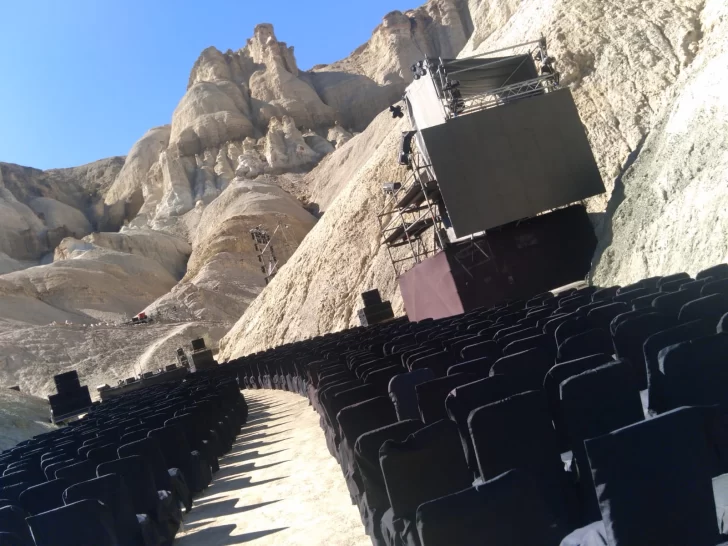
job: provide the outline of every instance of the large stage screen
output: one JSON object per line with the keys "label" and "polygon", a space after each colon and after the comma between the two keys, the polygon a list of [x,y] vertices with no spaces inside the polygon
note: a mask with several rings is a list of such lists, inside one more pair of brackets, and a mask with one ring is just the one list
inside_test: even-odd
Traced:
{"label": "large stage screen", "polygon": [[552,92],[456,118],[420,131],[456,235],[461,237],[519,220],[603,193],[605,188],[569,88]]}

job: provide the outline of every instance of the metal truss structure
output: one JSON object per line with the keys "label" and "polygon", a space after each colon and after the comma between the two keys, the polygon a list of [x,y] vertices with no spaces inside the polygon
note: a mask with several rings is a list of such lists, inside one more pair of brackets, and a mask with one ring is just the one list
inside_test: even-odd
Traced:
{"label": "metal truss structure", "polygon": [[271,236],[263,227],[257,226],[249,231],[254,242],[254,247],[256,251],[261,270],[263,274],[266,286],[277,273],[279,262],[272,244],[272,239],[282,226],[279,223]]}
{"label": "metal truss structure", "polygon": [[[397,277],[425,259],[432,256],[438,251],[445,248],[448,239],[443,230],[443,221],[440,211],[440,194],[437,183],[432,176],[429,167],[421,153],[414,151],[410,156],[410,172],[404,184],[384,190],[387,196],[378,217],[383,243],[386,247]],[[396,251],[400,247],[406,247],[404,251]]]}

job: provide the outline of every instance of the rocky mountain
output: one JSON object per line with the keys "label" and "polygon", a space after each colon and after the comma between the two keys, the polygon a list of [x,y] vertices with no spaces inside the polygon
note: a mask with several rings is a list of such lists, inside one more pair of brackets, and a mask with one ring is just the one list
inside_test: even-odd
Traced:
{"label": "rocky mountain", "polygon": [[[614,4],[584,0],[473,0],[458,2],[429,2],[422,8],[459,15],[459,21],[466,22],[466,43],[457,56],[465,57],[545,36],[563,82],[571,87],[609,194],[589,202],[600,241],[592,272],[594,281],[604,285],[628,282],[651,275],[685,271],[693,272],[727,259],[726,215],[726,135],[727,122],[725,104],[719,97],[724,74],[728,13],[725,3],[715,0],[670,0],[645,3],[634,0]],[[335,178],[339,168],[346,178],[337,183],[338,197],[292,258],[296,265],[284,271],[264,290],[222,342],[222,358],[231,358],[274,345],[356,325],[357,294],[375,287],[401,311],[401,298],[376,230],[374,215],[383,199],[378,188],[396,175],[392,142],[372,150],[365,164],[347,161],[339,149],[307,176],[324,180]],[[381,59],[389,59],[390,43],[377,40],[378,28],[370,42],[336,66],[351,66],[361,73],[381,66],[383,75],[393,73]],[[366,139],[368,131],[399,129],[385,114],[349,144]],[[354,228],[369,245],[348,245]],[[411,36],[416,36],[417,17],[409,11]]]}
{"label": "rocky mountain", "polygon": [[[395,159],[404,122],[382,112],[399,99],[411,76],[410,65],[425,56],[462,57],[545,37],[564,83],[571,87],[609,193],[588,203],[601,241],[592,272],[595,282],[607,284],[681,270],[693,271],[726,259],[726,130],[728,116],[720,92],[726,58],[728,8],[719,0],[626,0],[618,4],[580,0],[430,0],[416,10],[388,13],[367,42],[342,61],[304,71],[298,69],[293,48],[276,38],[272,25],[258,25],[244,47],[236,51],[204,50],[192,68],[188,85],[168,125],[151,129],[132,147],[125,159],[114,158],[71,170],[42,171],[0,163],[0,356],[0,380],[35,393],[48,393],[51,374],[75,367],[91,384],[111,381],[166,364],[177,346],[200,334],[221,345],[221,359],[355,325],[360,292],[376,287],[403,313],[395,277],[380,240],[376,214],[383,202],[382,183],[404,177]],[[271,233],[281,269],[267,287],[249,231],[259,226]],[[127,328],[118,322],[142,310],[161,319],[155,326]]]}

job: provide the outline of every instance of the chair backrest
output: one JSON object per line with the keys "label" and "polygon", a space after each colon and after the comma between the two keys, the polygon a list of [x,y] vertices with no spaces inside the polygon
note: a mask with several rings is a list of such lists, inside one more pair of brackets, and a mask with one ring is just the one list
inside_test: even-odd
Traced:
{"label": "chair backrest", "polygon": [[358,438],[358,437],[365,433],[396,422],[397,418],[392,402],[389,398],[381,396],[357,403],[342,409],[336,416],[341,437],[347,439],[352,450]]}
{"label": "chair backrest", "polygon": [[9,500],[13,502],[17,502],[20,494],[28,488],[37,483],[20,482],[22,483],[16,483],[12,485],[0,486],[0,498]]}
{"label": "chair backrest", "polygon": [[10,533],[21,539],[24,546],[33,546],[31,534],[26,521],[27,514],[23,509],[18,506],[11,505],[0,507],[0,530]]}
{"label": "chair backrest", "polygon": [[652,308],[642,308],[640,309],[632,310],[618,315],[613,318],[609,325],[610,334],[614,337],[617,327],[627,320],[644,315],[659,312]]}
{"label": "chair backrest", "polygon": [[705,283],[701,290],[701,296],[705,296],[713,294],[728,294],[728,279],[725,278],[720,280]]}
{"label": "chair backrest", "polygon": [[654,313],[650,313],[623,321],[615,330],[613,339],[616,356],[625,359],[631,363],[638,387],[641,390],[647,387],[646,370],[643,347],[644,343],[651,335],[675,326],[675,320],[670,317]]}
{"label": "chair backrest", "polygon": [[50,481],[30,487],[24,491],[19,496],[19,502],[22,508],[30,515],[35,515],[63,505],[62,495],[64,490],[72,484],[65,479],[55,479]]}
{"label": "chair backrest", "polygon": [[480,476],[487,481],[513,468],[525,469],[531,474],[549,482],[556,480],[563,466],[560,456],[556,435],[551,423],[545,398],[541,391],[528,391],[477,408],[471,412],[468,418],[468,427],[473,444]]}
{"label": "chair backrest", "polygon": [[595,354],[565,362],[556,365],[549,370],[544,379],[543,387],[553,423],[560,440],[561,451],[569,451],[566,447],[566,433],[560,406],[560,389],[561,383],[572,377],[580,374],[586,371],[597,368],[612,361],[611,354]]}
{"label": "chair backrest", "polygon": [[480,378],[488,377],[490,369],[495,361],[492,357],[484,357],[468,361],[459,363],[448,368],[447,373],[448,376],[465,373],[472,374]]}
{"label": "chair backrest", "polygon": [[394,376],[390,381],[388,387],[389,395],[392,401],[399,420],[420,419],[419,410],[417,403],[416,385],[435,378],[435,374],[430,369],[426,368]]}
{"label": "chair backrest", "polygon": [[136,455],[142,457],[152,470],[157,488],[161,490],[171,490],[172,487],[166,462],[157,440],[153,438],[146,438],[122,445],[118,449],[118,454],[119,458],[130,457]]}
{"label": "chair backrest", "polygon": [[705,433],[703,412],[698,408],[681,408],[646,421],[622,428],[585,442],[596,491],[609,543],[630,546],[650,544],[679,544],[710,545],[719,543],[718,527],[710,473],[710,449]]}
{"label": "chair backrest", "polygon": [[404,420],[364,433],[358,438],[354,447],[354,462],[360,473],[363,497],[361,505],[362,511],[366,510],[369,517],[363,517],[367,532],[372,533],[371,526],[378,525],[382,514],[390,508],[386,487],[379,460],[379,451],[386,440],[393,440],[399,442],[405,440],[408,436],[424,427],[423,423],[418,420]]}
{"label": "chair backrest", "polygon": [[579,474],[579,484],[584,497],[583,508],[587,521],[592,521],[600,515],[584,449],[584,440],[607,433],[618,428],[644,420],[644,415],[640,395],[630,363],[617,361],[582,373],[562,382],[560,388],[560,405],[567,438],[575,460]]}
{"label": "chair backrest", "polygon": [[601,329],[592,329],[568,338],[558,347],[557,362],[564,362],[580,358],[598,353],[605,354],[612,354],[613,350],[612,338],[607,330]]}
{"label": "chair backrest", "polygon": [[182,426],[171,424],[150,431],[147,437],[155,438],[158,442],[167,463],[167,468],[185,468],[189,460],[192,449]]}
{"label": "chair backrest", "polygon": [[674,281],[686,279],[689,280],[691,279],[688,273],[684,272],[677,273],[661,277],[657,282],[656,287],[660,288],[666,284]]}
{"label": "chair backrest", "polygon": [[421,420],[426,424],[430,424],[448,417],[445,405],[445,399],[452,390],[457,387],[477,380],[479,378],[472,374],[456,374],[418,384],[416,387],[416,392]]}
{"label": "chair backrest", "polygon": [[87,459],[92,461],[98,464],[118,458],[117,453],[118,444],[111,443],[91,449],[87,454]]}
{"label": "chair backrest", "polygon": [[59,479],[65,480],[71,484],[77,483],[91,479],[93,479],[96,475],[96,468],[97,464],[93,461],[87,460],[57,469],[55,473],[56,478]]}
{"label": "chair backrest", "polygon": [[524,390],[541,390],[545,375],[554,364],[553,356],[541,348],[535,348],[519,353],[506,356],[496,361],[491,369],[491,375],[507,375],[518,379],[523,386]]}
{"label": "chair backrest", "polygon": [[[520,470],[512,470],[483,483],[453,494],[423,503],[417,508],[416,523],[421,546],[445,546],[457,544],[486,544],[490,546],[509,546],[516,545],[547,546],[558,543],[566,532],[558,524],[542,491],[527,472]],[[523,524],[523,514],[528,514],[528,524]]]}
{"label": "chair backrest", "polygon": [[98,501],[86,499],[27,518],[27,522],[31,530],[36,546],[77,546],[81,545],[112,546],[118,546],[118,538],[114,531],[114,523],[110,508]]}
{"label": "chair backrest", "polygon": [[645,419],[639,392],[630,367],[626,362],[616,361],[586,371],[568,378],[560,384],[560,405],[571,445],[576,454],[585,439],[597,436]]}
{"label": "chair backrest", "polygon": [[118,474],[125,482],[131,495],[132,503],[136,514],[155,514],[158,502],[157,488],[152,470],[143,458],[135,455],[103,463],[97,467],[97,476],[102,476],[108,474]]}
{"label": "chair backrest", "polygon": [[679,325],[656,333],[647,338],[643,345],[643,350],[647,377],[648,399],[648,408],[656,412],[664,411],[663,379],[658,357],[661,350],[684,341],[695,339],[713,334],[716,330],[707,321],[697,320],[688,323]]}
{"label": "chair backrest", "polygon": [[434,373],[436,377],[442,377],[446,375],[447,369],[448,367],[457,363],[455,359],[446,351],[439,351],[439,352],[418,358],[413,361],[411,365],[411,370],[426,368],[430,368]]}
{"label": "chair backrest", "polygon": [[404,440],[399,442],[388,440],[380,448],[379,457],[390,503],[395,517],[414,519],[418,505],[423,503],[464,489],[470,486],[472,478],[459,445],[457,428],[455,424],[447,420],[442,420],[411,434]]}
{"label": "chair backrest", "polygon": [[472,343],[461,348],[458,361],[462,362],[485,357],[495,357],[500,356],[501,350],[497,343],[493,341],[483,341]]}
{"label": "chair backrest", "polygon": [[666,293],[654,299],[652,303],[653,309],[663,314],[677,318],[683,305],[689,301],[696,299],[695,295],[688,291],[675,291],[677,292]]}
{"label": "chair backrest", "polygon": [[335,425],[336,421],[336,416],[341,409],[348,406],[377,396],[376,388],[371,385],[364,384],[339,392],[328,399],[326,405],[324,406],[328,416],[329,422]]}
{"label": "chair backrest", "polygon": [[575,335],[577,335],[591,329],[591,324],[586,316],[578,315],[577,316],[561,323],[554,332],[555,345],[559,346],[567,339]]}
{"label": "chair backrest", "polygon": [[592,295],[592,301],[596,302],[599,301],[610,301],[616,296],[618,291],[622,287],[618,286],[614,286],[597,289]]}
{"label": "chair backrest", "polygon": [[681,309],[678,318],[680,322],[689,322],[695,320],[703,320],[710,323],[715,327],[722,316],[728,312],[728,295],[722,294],[713,294],[707,296],[699,297],[684,304]]}
{"label": "chair backrest", "polygon": [[728,334],[721,333],[673,345],[660,351],[658,357],[662,378],[665,409],[671,409],[682,406],[725,404],[728,399],[728,368],[725,364],[725,356],[728,352]]}
{"label": "chair backrest", "polygon": [[445,401],[445,406],[449,417],[458,427],[461,442],[468,466],[475,476],[479,473],[475,454],[468,426],[468,417],[473,410],[480,406],[489,404],[509,397],[524,391],[519,381],[511,376],[496,375],[484,379],[458,386],[449,393]]}
{"label": "chair backrest", "polygon": [[125,546],[139,543],[141,536],[141,528],[135,513],[130,493],[121,476],[114,474],[108,474],[100,477],[77,483],[66,489],[63,494],[63,500],[66,505],[86,499],[91,499],[100,501],[110,508],[115,524],[115,530],[121,545]]}
{"label": "chair backrest", "polygon": [[369,372],[365,377],[365,384],[372,386],[375,390],[376,395],[388,395],[388,385],[391,378],[406,371],[401,365],[397,364]]}
{"label": "chair backrest", "polygon": [[148,433],[151,429],[149,428],[143,428],[143,429],[123,434],[120,439],[116,445],[120,445],[143,439],[147,437]]}
{"label": "chair backrest", "polygon": [[704,279],[710,277],[717,280],[720,279],[724,279],[728,278],[728,264],[724,263],[714,266],[710,267],[699,272],[696,276],[696,280]]}

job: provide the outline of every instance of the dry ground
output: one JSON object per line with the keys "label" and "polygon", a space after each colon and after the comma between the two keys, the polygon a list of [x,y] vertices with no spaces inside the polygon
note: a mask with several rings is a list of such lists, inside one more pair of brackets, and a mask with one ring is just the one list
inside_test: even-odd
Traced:
{"label": "dry ground", "polygon": [[290,392],[265,390],[247,391],[243,392],[250,407],[249,418],[231,452],[220,460],[220,469],[210,487],[197,497],[192,511],[185,518],[184,528],[175,543],[181,546],[222,546],[253,543],[257,546],[274,545],[316,545],[369,546],[371,542],[364,532],[357,508],[351,504],[343,476],[338,463],[328,452],[317,414],[308,404],[308,400]]}

